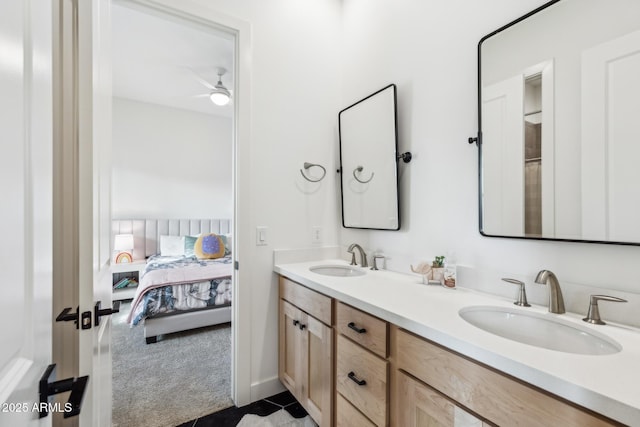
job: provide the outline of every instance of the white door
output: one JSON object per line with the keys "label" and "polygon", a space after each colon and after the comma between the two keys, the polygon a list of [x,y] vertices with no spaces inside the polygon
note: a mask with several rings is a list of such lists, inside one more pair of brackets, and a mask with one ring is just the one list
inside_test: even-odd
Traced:
{"label": "white door", "polygon": [[33,405],[38,401],[38,381],[51,361],[52,273],[52,123],[51,38],[52,9],[49,1],[0,1],[0,127],[2,152],[0,156],[0,185],[2,193],[0,215],[0,234],[4,242],[0,247],[0,326],[1,334],[0,359],[0,426],[51,426],[51,416],[40,419]]}
{"label": "white door", "polygon": [[524,235],[524,106],[523,102],[524,90],[524,75],[518,75],[495,84],[482,88],[482,141],[483,183],[482,188],[483,214],[483,232],[492,235]]}
{"label": "white door", "polygon": [[79,341],[79,375],[89,375],[90,379],[80,416],[80,427],[106,427],[111,425],[111,315],[95,318],[95,304],[100,301],[102,309],[111,309],[110,245],[111,213],[110,197],[111,165],[110,151],[111,143],[111,68],[110,45],[111,21],[111,0],[88,0],[77,2],[77,60],[78,188],[78,263],[79,269],[78,294],[81,311],[90,311],[94,314],[92,329],[80,330]]}
{"label": "white door", "polygon": [[640,30],[585,50],[582,59],[582,130],[581,134],[582,150],[582,239],[625,241],[635,242],[640,240],[640,226],[634,213],[640,205],[640,193],[636,187],[640,179],[640,168],[637,163],[640,158],[640,146],[637,142],[637,113],[640,109]]}

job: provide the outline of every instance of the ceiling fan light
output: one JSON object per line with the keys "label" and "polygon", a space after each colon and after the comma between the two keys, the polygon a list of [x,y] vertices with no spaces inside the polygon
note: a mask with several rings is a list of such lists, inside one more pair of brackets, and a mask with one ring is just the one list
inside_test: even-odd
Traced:
{"label": "ceiling fan light", "polygon": [[223,106],[228,104],[230,100],[230,94],[225,88],[221,89],[217,88],[210,93],[210,98],[213,103],[219,106]]}
{"label": "ceiling fan light", "polygon": [[223,84],[221,80],[223,73],[224,75],[224,70],[219,74],[219,78],[217,83],[210,94],[210,98],[213,103],[219,106],[223,106],[228,104],[230,100],[231,96],[229,91]]}

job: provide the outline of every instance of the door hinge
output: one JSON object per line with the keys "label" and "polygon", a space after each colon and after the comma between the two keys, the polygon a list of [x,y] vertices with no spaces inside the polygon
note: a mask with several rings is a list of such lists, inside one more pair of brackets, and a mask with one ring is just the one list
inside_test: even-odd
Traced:
{"label": "door hinge", "polygon": [[239,261],[235,261],[234,264],[234,268],[235,270],[239,270]]}

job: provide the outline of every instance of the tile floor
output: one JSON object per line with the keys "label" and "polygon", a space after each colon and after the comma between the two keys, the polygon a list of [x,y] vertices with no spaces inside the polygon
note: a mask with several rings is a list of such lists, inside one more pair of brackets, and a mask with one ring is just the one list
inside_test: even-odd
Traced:
{"label": "tile floor", "polygon": [[262,400],[261,400],[239,408],[234,406],[220,411],[188,422],[177,427],[235,427],[244,415],[249,414],[255,414],[261,416],[267,416],[283,408],[289,412],[294,418],[302,418],[308,414],[295,399],[290,392],[286,391]]}

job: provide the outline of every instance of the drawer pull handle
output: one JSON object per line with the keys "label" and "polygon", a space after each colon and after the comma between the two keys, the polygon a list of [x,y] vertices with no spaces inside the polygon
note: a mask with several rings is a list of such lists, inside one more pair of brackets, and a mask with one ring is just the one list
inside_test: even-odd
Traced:
{"label": "drawer pull handle", "polygon": [[358,379],[353,371],[352,371],[348,373],[348,377],[353,381],[360,386],[362,386],[366,385],[366,380],[360,380]]}
{"label": "drawer pull handle", "polygon": [[296,326],[300,323],[298,320],[293,320],[293,325]]}
{"label": "drawer pull handle", "polygon": [[304,330],[306,327],[306,325],[301,323],[299,325],[299,329],[302,330]]}
{"label": "drawer pull handle", "polygon": [[364,328],[358,328],[355,324],[354,322],[350,322],[347,326],[351,329],[355,331],[360,334],[366,333],[366,329]]}

